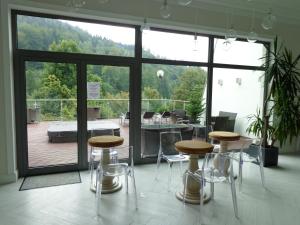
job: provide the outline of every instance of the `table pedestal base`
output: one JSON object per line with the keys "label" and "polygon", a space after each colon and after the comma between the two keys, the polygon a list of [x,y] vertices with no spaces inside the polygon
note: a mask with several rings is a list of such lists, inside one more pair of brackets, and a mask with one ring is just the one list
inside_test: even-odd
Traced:
{"label": "table pedestal base", "polygon": [[[185,198],[185,202],[187,203],[194,204],[200,204],[200,194],[186,194]],[[178,199],[182,201],[184,200],[184,193],[181,191],[177,192],[176,195],[177,199]],[[204,203],[206,203],[210,200],[210,196],[209,196],[205,194],[204,195]]]}
{"label": "table pedestal base", "polygon": [[[114,180],[114,177],[103,177],[102,188],[101,194],[107,194],[112,193],[118,191],[122,188],[122,184],[116,177]],[[92,186],[90,188],[91,191],[96,192],[96,181],[97,180],[93,179]]]}

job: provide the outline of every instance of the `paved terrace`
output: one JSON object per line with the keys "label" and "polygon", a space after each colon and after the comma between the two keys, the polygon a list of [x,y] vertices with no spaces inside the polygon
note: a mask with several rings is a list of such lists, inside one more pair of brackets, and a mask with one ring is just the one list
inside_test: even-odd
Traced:
{"label": "paved terrace", "polygon": [[[28,153],[29,167],[34,167],[65,164],[77,163],[77,142],[67,143],[49,143],[48,138],[47,132],[49,125],[54,122],[45,122],[41,122],[27,125],[28,131]],[[124,145],[129,145],[129,129],[128,124],[124,125],[120,125],[120,134],[124,139]],[[119,158],[124,158],[128,157],[128,154],[119,152]],[[110,119],[109,121],[119,125],[118,119]]]}

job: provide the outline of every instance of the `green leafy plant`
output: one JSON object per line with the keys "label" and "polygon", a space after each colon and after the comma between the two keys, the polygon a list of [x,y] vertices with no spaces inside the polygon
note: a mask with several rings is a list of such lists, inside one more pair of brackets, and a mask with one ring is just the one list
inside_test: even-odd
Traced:
{"label": "green leafy plant", "polygon": [[291,50],[290,50],[285,47],[279,46],[277,36],[274,41],[273,48],[263,59],[265,60],[264,67],[266,68],[265,73],[265,83],[268,90],[263,108],[263,117],[261,118],[259,113],[255,115],[252,122],[248,128],[248,132],[261,136],[263,139],[262,143],[264,147],[268,146],[268,141],[272,147],[277,140],[281,146],[286,143],[287,140],[292,141],[292,139],[298,136],[300,132],[300,100],[299,96],[300,90],[300,73],[299,68],[300,54],[294,58]]}

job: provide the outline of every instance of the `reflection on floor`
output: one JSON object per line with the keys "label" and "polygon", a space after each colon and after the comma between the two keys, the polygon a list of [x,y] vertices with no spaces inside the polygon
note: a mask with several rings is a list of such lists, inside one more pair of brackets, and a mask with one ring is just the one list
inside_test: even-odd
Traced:
{"label": "reflection on floor", "polygon": [[[136,177],[138,192],[139,210],[135,211],[133,207],[133,194],[131,188],[127,198],[124,188],[115,194],[104,195],[101,201],[102,207],[102,213],[100,218],[95,216],[95,201],[94,194],[89,191],[89,176],[87,171],[81,172],[83,183],[70,185],[38,189],[19,192],[20,180],[16,183],[0,186],[0,224],[21,225],[80,225],[85,224],[94,225],[98,224],[113,225],[196,225],[199,213],[199,205],[184,205],[175,198],[175,192],[181,189],[181,180],[178,167],[174,167],[174,177],[171,192],[167,191],[167,167],[165,163],[160,169],[161,173],[158,181],[154,181],[156,169],[155,164],[147,165],[136,166]],[[267,189],[263,189],[260,182],[259,171],[256,165],[245,165],[244,182],[242,192],[237,192],[238,196],[239,220],[235,219],[233,211],[229,185],[225,183],[215,187],[215,199],[204,206],[206,224],[217,225],[294,225],[299,224],[300,218],[300,183],[299,179],[300,169],[300,155],[280,155],[278,168],[265,168]]]}

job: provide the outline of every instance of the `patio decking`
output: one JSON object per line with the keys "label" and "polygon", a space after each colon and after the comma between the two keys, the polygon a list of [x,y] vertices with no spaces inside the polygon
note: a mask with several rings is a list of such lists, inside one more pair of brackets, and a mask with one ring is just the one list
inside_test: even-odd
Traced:
{"label": "patio decking", "polygon": [[[66,143],[50,143],[48,139],[47,131],[49,126],[52,122],[43,121],[38,123],[32,124],[27,124],[28,140],[28,159],[29,167],[40,167],[57,165],[77,163],[78,159],[78,151],[76,142]],[[128,125],[120,126],[120,134],[124,139],[124,145],[128,145],[129,141],[129,129]],[[119,152],[119,158],[124,158],[128,157],[128,153]],[[108,120],[116,124],[119,123],[118,119],[111,119]]]}

